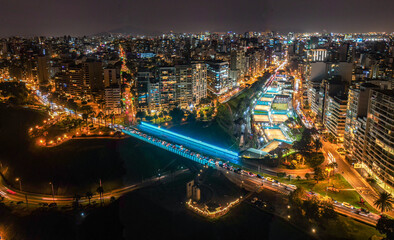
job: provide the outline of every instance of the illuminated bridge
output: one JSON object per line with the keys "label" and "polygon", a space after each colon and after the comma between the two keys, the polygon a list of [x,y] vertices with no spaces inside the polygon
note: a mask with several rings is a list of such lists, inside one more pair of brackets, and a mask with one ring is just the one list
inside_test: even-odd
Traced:
{"label": "illuminated bridge", "polygon": [[210,159],[201,155],[200,156],[194,155],[188,154],[190,153],[183,151],[187,149],[185,149],[181,150],[181,149],[170,146],[159,141],[155,141],[155,140],[148,136],[143,136],[145,135],[140,132],[138,132],[134,130],[126,128],[122,129],[122,131],[126,134],[127,134],[136,138],[154,145],[158,147],[174,153],[182,156],[191,160],[199,163],[205,165],[211,166],[215,166],[215,162],[214,161],[210,161]]}
{"label": "illuminated bridge", "polygon": [[218,158],[225,161],[229,161],[233,163],[239,163],[239,158],[238,153],[222,148],[212,145],[180,134],[143,122],[138,126],[141,131],[147,133],[156,137],[185,147],[200,153],[216,158]]}

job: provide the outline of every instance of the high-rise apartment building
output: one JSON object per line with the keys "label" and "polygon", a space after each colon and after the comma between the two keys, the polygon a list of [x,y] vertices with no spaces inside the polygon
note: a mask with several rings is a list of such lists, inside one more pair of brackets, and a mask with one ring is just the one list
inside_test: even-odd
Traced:
{"label": "high-rise apartment building", "polygon": [[121,106],[121,98],[122,96],[121,91],[121,87],[116,85],[111,85],[113,86],[107,87],[105,89],[105,113],[108,114],[120,114],[122,113]]}
{"label": "high-rise apartment building", "polygon": [[389,192],[394,193],[394,107],[394,90],[377,90],[373,89],[371,92],[371,97],[368,111],[365,142],[365,147],[363,161],[364,166],[371,175],[377,179],[378,184]]}
{"label": "high-rise apartment building", "polygon": [[327,63],[327,69],[328,77],[329,79],[335,77],[340,76],[342,81],[349,85],[350,85],[353,79],[353,71],[354,65],[353,63],[343,62],[337,62],[335,63]]}
{"label": "high-rise apartment building", "polygon": [[186,65],[177,65],[173,67],[162,67],[138,72],[138,75],[136,83],[136,94],[138,106],[138,110],[148,112],[150,113],[158,111],[169,111],[176,107],[187,109],[193,105],[199,104],[200,100],[207,96],[207,66],[203,63],[194,63]]}
{"label": "high-rise apartment building", "polygon": [[84,85],[84,73],[83,68],[79,65],[75,65],[69,67],[66,73],[69,79],[69,88],[67,92],[73,97],[83,97],[86,93],[86,89]]}
{"label": "high-rise apartment building", "polygon": [[229,80],[229,66],[228,62],[224,61],[213,61],[206,63],[208,64],[207,73],[208,71],[207,77],[209,86],[213,92],[219,95],[224,93],[230,90],[228,89],[233,87]]}
{"label": "high-rise apartment building", "polygon": [[327,64],[324,62],[314,62],[310,64],[310,72],[309,81],[320,81],[323,79],[327,77]]}
{"label": "high-rise apartment building", "polygon": [[107,87],[113,85],[121,85],[120,70],[121,69],[115,68],[105,68],[103,72],[104,76],[104,83],[105,87]]}
{"label": "high-rise apartment building", "polygon": [[353,141],[356,140],[355,135],[356,126],[360,126],[359,118],[367,117],[368,107],[369,102],[370,98],[370,93],[372,89],[379,89],[379,86],[369,83],[364,83],[360,84],[355,84],[350,87],[348,94],[348,101],[346,117],[345,132],[345,137],[344,146],[352,157],[352,151],[354,147]]}
{"label": "high-rise apartment building", "polygon": [[177,80],[176,95],[178,106],[182,108],[188,108],[192,105],[198,104],[203,97],[204,99],[207,95],[207,69],[206,64],[200,63],[196,63],[189,65],[176,65],[176,78]]}
{"label": "high-rise apartment building", "polygon": [[167,111],[177,107],[177,101],[176,89],[177,85],[176,72],[176,68],[174,67],[162,67],[158,69],[158,77],[160,92],[160,104],[161,108],[167,110]]}
{"label": "high-rise apartment building", "polygon": [[42,85],[48,84],[49,80],[49,68],[48,57],[46,56],[38,56],[37,59],[37,72],[39,84],[44,84]]}
{"label": "high-rise apartment building", "polygon": [[102,64],[101,62],[93,61],[88,61],[84,63],[83,62],[84,78],[84,84],[86,89],[85,92],[89,95],[94,94],[92,95],[97,95],[101,93],[104,89],[103,71]]}
{"label": "high-rise apartment building", "polygon": [[337,95],[333,96],[328,96],[326,108],[324,112],[324,116],[323,123],[327,129],[329,133],[331,133],[339,142],[343,142],[344,138],[345,126],[346,119],[347,99],[346,95]]}
{"label": "high-rise apartment building", "polygon": [[239,76],[240,75],[244,75],[245,73],[245,54],[243,51],[237,50],[239,51],[233,51],[231,52],[230,61],[230,70],[234,71],[238,71]]}
{"label": "high-rise apartment building", "polygon": [[150,88],[150,81],[154,81],[154,77],[153,74],[149,71],[139,71],[137,77],[136,84],[136,88],[135,92],[136,100],[139,111],[148,112],[150,112],[149,104]]}
{"label": "high-rise apartment building", "polygon": [[193,92],[194,100],[193,104],[199,104],[201,99],[206,98],[207,96],[207,65],[204,63],[196,63],[192,65],[193,71]]}
{"label": "high-rise apartment building", "polygon": [[[351,142],[346,146],[344,146],[347,151],[348,151],[350,155],[349,159],[351,163],[362,163],[364,160],[365,154],[364,149],[365,151],[365,142],[366,134],[367,118],[365,117],[360,117],[355,120],[352,131],[351,136],[352,137],[350,141],[349,140],[345,138],[345,144],[347,140],[348,141]],[[345,137],[349,137],[349,133],[345,131]]]}
{"label": "high-rise apartment building", "polygon": [[102,66],[100,62],[87,62],[80,64],[76,65],[72,63],[70,64],[62,64],[61,69],[55,76],[55,83],[56,89],[62,91],[63,93],[68,94],[72,97],[81,98],[98,98],[104,96],[104,88],[103,73]]}
{"label": "high-rise apartment building", "polygon": [[312,50],[308,50],[308,60],[312,62],[323,62],[327,60],[327,50],[325,49],[310,49]]}
{"label": "high-rise apartment building", "polygon": [[176,80],[177,84],[176,89],[176,97],[178,104],[179,102],[179,107],[183,108],[187,108],[190,104],[192,104],[194,98],[193,93],[193,70],[191,65],[179,65],[177,66],[176,67]]}

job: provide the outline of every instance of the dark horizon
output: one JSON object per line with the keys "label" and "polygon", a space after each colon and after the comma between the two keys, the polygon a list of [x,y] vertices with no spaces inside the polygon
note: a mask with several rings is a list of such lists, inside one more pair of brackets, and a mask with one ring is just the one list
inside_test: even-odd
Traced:
{"label": "dark horizon", "polygon": [[127,33],[140,34],[168,32],[172,31],[177,32],[222,32],[231,31],[242,33],[248,31],[261,31],[272,30],[280,32],[320,32],[324,31],[331,32],[394,32],[394,1],[385,0],[371,1],[367,0],[329,1],[322,1],[302,0],[298,1],[282,0],[246,0],[242,1],[230,0],[224,0],[210,1],[206,0],[194,1],[170,0],[166,1],[140,0],[131,1],[115,0],[110,2],[102,0],[89,0],[83,1],[70,0],[63,3],[58,1],[44,0],[39,4],[25,0],[16,0],[12,1],[0,0],[2,8],[0,9],[1,37],[16,36],[54,36],[71,35],[75,36],[92,35],[104,32],[113,32],[118,29],[127,29]]}

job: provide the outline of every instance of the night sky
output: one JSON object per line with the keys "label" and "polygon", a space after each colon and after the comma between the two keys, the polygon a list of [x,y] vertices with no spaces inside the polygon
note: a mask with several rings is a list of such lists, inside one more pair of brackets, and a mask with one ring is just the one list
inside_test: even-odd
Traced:
{"label": "night sky", "polygon": [[394,31],[394,0],[248,0],[98,0],[0,0],[0,36],[21,35],[25,36],[34,35],[88,35],[108,31],[123,31],[140,34],[172,31],[176,32],[229,31],[241,32],[250,31],[263,31],[267,30],[304,32],[309,31],[350,32],[384,31],[389,32]]}

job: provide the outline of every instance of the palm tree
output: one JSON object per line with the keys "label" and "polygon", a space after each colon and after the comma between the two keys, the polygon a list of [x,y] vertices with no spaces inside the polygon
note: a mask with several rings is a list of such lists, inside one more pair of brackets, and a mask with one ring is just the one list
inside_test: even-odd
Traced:
{"label": "palm tree", "polygon": [[89,190],[86,194],[86,198],[87,198],[89,202],[89,206],[91,203],[91,199],[93,196],[93,195]]}
{"label": "palm tree", "polygon": [[323,146],[321,141],[319,140],[321,139],[316,139],[314,142],[315,148],[315,152],[319,151],[322,147]]}
{"label": "palm tree", "polygon": [[114,125],[114,116],[115,116],[113,112],[112,111],[109,115],[109,117],[111,120],[111,124]]}
{"label": "palm tree", "polygon": [[391,195],[390,193],[384,192],[380,192],[378,197],[374,202],[374,203],[377,207],[377,208],[381,210],[382,214],[387,211],[389,211],[393,209],[394,199]]}
{"label": "palm tree", "polygon": [[94,127],[94,123],[93,118],[95,117],[95,113],[96,112],[92,111],[90,113],[89,111],[89,116],[91,119],[92,126]]}
{"label": "palm tree", "polygon": [[88,127],[88,121],[87,121],[90,116],[92,112],[92,107],[88,105],[84,104],[81,108],[81,109],[84,113],[83,112],[82,117],[86,122],[86,127]]}
{"label": "palm tree", "polygon": [[156,113],[153,117],[155,124],[156,124],[158,117]]}
{"label": "palm tree", "polygon": [[86,124],[86,129],[88,126],[87,120],[89,116],[87,113],[83,113],[82,116],[82,117]]}
{"label": "palm tree", "polygon": [[81,197],[79,194],[75,194],[74,197],[75,202],[75,206],[77,209],[79,205],[79,201]]}
{"label": "palm tree", "polygon": [[104,118],[104,114],[101,110],[97,115],[97,117],[99,120],[99,124],[103,123],[102,122],[103,116]]}
{"label": "palm tree", "polygon": [[104,122],[105,128],[107,126],[107,122],[108,116],[107,114],[104,114],[103,118],[104,116]]}

